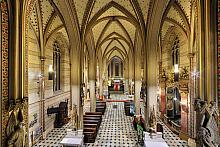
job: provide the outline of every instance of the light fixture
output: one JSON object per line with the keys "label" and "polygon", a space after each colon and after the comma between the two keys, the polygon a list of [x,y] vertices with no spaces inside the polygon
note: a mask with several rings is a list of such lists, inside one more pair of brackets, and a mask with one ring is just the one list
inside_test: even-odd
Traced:
{"label": "light fixture", "polygon": [[53,80],[53,66],[51,65],[49,65],[49,71],[48,80]]}
{"label": "light fixture", "polygon": [[178,73],[179,72],[178,65],[179,64],[175,64],[174,67],[174,73]]}
{"label": "light fixture", "polygon": [[178,64],[175,64],[174,67],[174,81],[178,81],[179,79],[179,71]]}

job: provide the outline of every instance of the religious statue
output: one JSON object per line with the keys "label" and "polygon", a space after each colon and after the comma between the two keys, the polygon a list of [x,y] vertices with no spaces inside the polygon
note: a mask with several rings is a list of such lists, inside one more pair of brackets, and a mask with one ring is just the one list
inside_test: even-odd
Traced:
{"label": "religious statue", "polygon": [[19,122],[18,126],[15,126],[15,130],[12,134],[10,138],[8,140],[8,147],[24,147],[25,143],[25,131],[23,122]]}
{"label": "religious statue", "polygon": [[152,131],[156,131],[156,125],[157,121],[156,123],[156,117],[154,107],[153,105],[153,109],[150,113],[150,117],[149,122],[150,129],[152,129]]}
{"label": "religious statue", "polygon": [[161,77],[165,79],[166,79],[166,73],[164,68],[162,71]]}
{"label": "religious statue", "polygon": [[187,68],[188,67],[182,67],[182,70],[180,76],[182,79],[189,79],[189,74]]}
{"label": "religious statue", "polygon": [[71,112],[72,116],[72,122],[73,128],[74,126],[77,130],[77,108],[75,104],[72,109],[72,114]]}
{"label": "religious statue", "polygon": [[23,117],[23,111],[24,103],[24,99],[17,99],[15,104],[10,106],[10,111],[11,109],[9,119],[6,129],[7,141],[7,146],[10,147],[23,147],[25,146],[26,130],[24,126]]}
{"label": "religious statue", "polygon": [[218,128],[217,122],[218,120],[218,111],[215,106],[216,106],[214,102],[210,102],[209,106],[206,102],[199,99],[195,101],[197,114],[197,121],[201,123],[196,123],[198,124],[197,129],[197,144],[202,147],[210,146],[211,147],[218,146],[220,143]]}

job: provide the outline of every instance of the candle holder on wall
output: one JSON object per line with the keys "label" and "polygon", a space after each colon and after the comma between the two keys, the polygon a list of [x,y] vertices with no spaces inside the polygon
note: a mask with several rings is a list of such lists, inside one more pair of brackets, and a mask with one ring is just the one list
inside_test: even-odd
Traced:
{"label": "candle holder on wall", "polygon": [[48,80],[53,80],[53,74],[54,74],[53,70],[53,66],[51,65],[49,65],[49,71]]}

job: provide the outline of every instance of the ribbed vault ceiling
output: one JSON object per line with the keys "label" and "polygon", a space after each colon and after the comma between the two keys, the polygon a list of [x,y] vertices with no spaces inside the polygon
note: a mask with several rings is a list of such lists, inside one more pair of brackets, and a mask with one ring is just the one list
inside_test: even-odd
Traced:
{"label": "ribbed vault ceiling", "polygon": [[[38,40],[40,43],[40,40],[44,40],[43,43],[46,44],[49,38],[54,34],[58,32],[62,33],[65,38],[65,39],[67,42],[67,44],[69,40],[65,26],[62,20],[60,19],[62,18],[58,11],[56,7],[52,5],[52,0],[38,0],[40,1],[36,2],[29,18],[29,22],[31,29],[33,29]],[[41,34],[43,35],[40,35]],[[41,38],[43,39],[40,39]]]}
{"label": "ribbed vault ceiling", "polygon": [[[144,38],[143,34],[145,33],[146,27],[146,23],[151,20],[148,20],[149,13],[151,9],[151,4],[154,0],[73,0],[72,5],[75,11],[80,32],[83,37],[81,38],[86,38],[86,35],[92,35],[88,38],[92,38],[93,42],[96,52],[101,53],[103,58],[104,57],[108,58],[114,56],[120,56],[121,59],[125,59],[129,53],[134,53],[134,46],[136,39],[137,34]],[[63,2],[60,0],[39,0],[37,4],[33,8],[30,18],[30,23],[32,28],[35,32],[37,39],[42,33],[44,38],[48,39],[53,33],[57,32],[61,32],[65,37],[68,41],[68,37],[63,22],[62,17],[55,6],[55,4],[58,8],[57,2]],[[163,24],[161,27],[161,35],[162,41],[168,32],[173,26],[177,26],[187,33],[189,27],[191,14],[191,10],[192,0],[175,0],[173,4],[169,9],[164,18]]]}
{"label": "ribbed vault ceiling", "polygon": [[80,0],[74,0],[74,6],[76,11],[81,32],[87,35],[87,32],[91,32],[94,40],[94,45],[97,52],[101,52],[103,58],[107,58],[109,61],[113,57],[117,56],[123,59],[127,58],[129,53],[133,52],[134,48],[136,33],[140,33],[141,27],[144,27],[147,20],[148,12],[149,10],[150,0],[84,0],[78,1]]}
{"label": "ribbed vault ceiling", "polygon": [[191,16],[191,10],[192,0],[176,0],[172,5],[167,11],[167,13],[164,17],[164,21],[161,28],[161,39],[164,40],[166,39],[166,34],[170,33],[169,32],[170,30],[171,32],[174,26],[175,26],[184,31],[186,35],[188,35],[190,22]]}

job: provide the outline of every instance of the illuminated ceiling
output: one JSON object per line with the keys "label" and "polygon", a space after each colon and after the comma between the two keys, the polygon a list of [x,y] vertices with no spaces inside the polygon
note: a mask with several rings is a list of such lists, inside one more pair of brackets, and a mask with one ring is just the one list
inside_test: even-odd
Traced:
{"label": "illuminated ceiling", "polygon": [[190,22],[191,12],[191,8],[192,0],[176,0],[170,8],[170,9],[166,10],[168,11],[166,15],[163,19],[164,19],[164,21],[161,28],[161,39],[164,40],[165,40],[166,34],[168,34],[170,30],[171,31],[174,26],[182,30],[187,35],[188,35]]}
{"label": "illuminated ceiling", "polygon": [[[44,42],[42,43],[46,44],[48,39],[54,34],[58,32],[62,33],[62,34],[67,42],[67,44],[69,40],[68,37],[67,32],[62,21],[58,11],[51,3],[53,1],[49,0],[39,0],[39,2],[35,4],[32,11],[31,12],[30,18],[29,20],[30,28],[32,28],[35,33],[36,37],[40,43],[40,40],[44,40]],[[43,39],[40,39],[41,38]]]}
{"label": "illuminated ceiling", "polygon": [[[123,59],[127,59],[128,55],[134,53],[134,46],[137,40],[137,34],[142,37],[142,41],[144,41],[144,36],[146,29],[146,25],[148,21],[152,6],[153,0],[73,0],[72,5],[75,10],[80,31],[81,35],[85,37],[89,34],[93,40],[96,51],[102,54],[102,57],[106,57],[109,61],[112,54],[113,54],[122,58]],[[53,33],[60,32],[63,34],[67,41],[69,40],[67,33],[62,20],[62,16],[59,14],[58,10],[55,6],[59,7],[57,4],[58,1],[61,3],[62,1],[60,0],[39,0],[39,3],[36,3],[31,14],[30,19],[31,28],[35,31],[35,33],[38,39],[41,33],[45,39],[47,40]],[[167,31],[174,26],[178,26],[186,32],[188,30],[190,21],[191,13],[191,6],[192,0],[175,0],[164,18],[163,24],[161,27],[161,36],[162,40],[166,35]]]}
{"label": "illuminated ceiling", "polygon": [[124,60],[127,58],[129,53],[133,53],[136,36],[137,33],[140,33],[140,30],[144,30],[145,22],[146,24],[150,4],[150,0],[90,0],[92,1],[84,0],[74,0],[74,6],[77,14],[79,25],[81,29],[82,34],[85,28],[85,34],[91,30],[94,41],[96,52],[101,52],[103,58],[107,58],[109,61],[112,57],[117,56]]}

